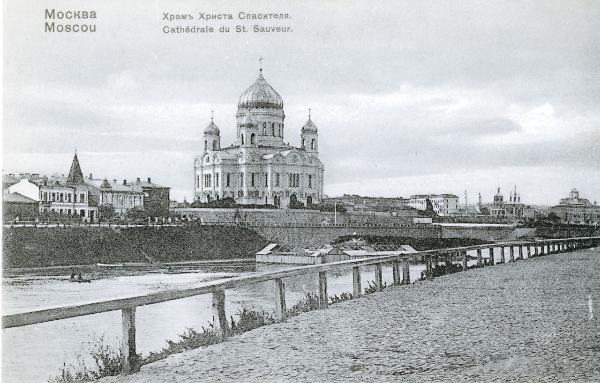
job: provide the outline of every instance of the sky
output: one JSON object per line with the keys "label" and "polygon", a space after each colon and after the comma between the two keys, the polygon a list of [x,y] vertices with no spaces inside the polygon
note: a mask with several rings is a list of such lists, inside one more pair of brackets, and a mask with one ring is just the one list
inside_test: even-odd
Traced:
{"label": "sky", "polygon": [[[84,175],[92,173],[95,178],[130,179],[151,177],[154,182],[170,186],[173,200],[193,199],[193,159],[202,152],[202,133],[214,109],[215,123],[220,127],[222,146],[228,146],[235,138],[235,115],[239,96],[258,76],[258,57],[263,57],[263,75],[283,98],[286,117],[285,141],[298,146],[301,126],[307,121],[308,107],[319,130],[320,156],[325,166],[325,194],[335,197],[346,193],[376,196],[404,196],[428,193],[453,193],[474,203],[479,192],[486,203],[500,186],[506,198],[516,184],[524,203],[554,205],[575,186],[585,198],[600,202],[600,1],[295,1],[213,2],[203,1],[4,1],[3,118],[3,172],[67,173],[76,148]],[[96,11],[96,33],[44,33],[44,9]],[[291,33],[265,33],[165,34],[162,27],[179,25],[254,26],[290,26]],[[236,19],[239,12],[289,13],[291,19],[250,21]],[[201,13],[232,13],[235,20],[197,20]],[[163,13],[194,15],[194,21],[166,22]]]}

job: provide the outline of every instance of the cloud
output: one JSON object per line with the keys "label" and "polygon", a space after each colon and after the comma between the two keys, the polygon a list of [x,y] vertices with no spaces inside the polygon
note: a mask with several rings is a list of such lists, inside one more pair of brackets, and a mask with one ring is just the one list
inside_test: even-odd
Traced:
{"label": "cloud", "polygon": [[[239,35],[167,36],[162,33],[162,12],[236,12],[249,9],[246,2],[230,1],[222,4],[192,1],[164,2],[96,2],[98,32],[94,35],[47,35],[41,30],[39,16],[47,5],[7,1],[6,10],[4,82],[4,160],[6,169],[48,171],[67,167],[74,147],[90,155],[85,166],[116,179],[146,173],[177,190],[176,198],[191,197],[191,165],[213,108],[224,146],[235,140],[235,116],[238,97],[257,77],[257,56],[264,56],[264,75],[285,100],[286,140],[295,145],[310,106],[319,131],[321,155],[326,167],[326,188],[334,191],[395,194],[404,192],[403,182],[419,182],[421,192],[436,189],[440,183],[448,183],[444,191],[461,194],[462,185],[471,185],[473,174],[492,191],[496,182],[489,174],[514,172],[525,192],[539,189],[539,169],[554,169],[554,179],[594,186],[587,197],[600,200],[599,148],[600,104],[600,4],[584,1],[482,2],[352,2],[342,7],[336,2],[309,1],[289,4],[265,1],[252,5],[255,10],[290,12],[294,32],[286,35]],[[70,8],[71,2],[57,0],[52,6]],[[542,201],[552,201],[556,194],[536,195]]]}

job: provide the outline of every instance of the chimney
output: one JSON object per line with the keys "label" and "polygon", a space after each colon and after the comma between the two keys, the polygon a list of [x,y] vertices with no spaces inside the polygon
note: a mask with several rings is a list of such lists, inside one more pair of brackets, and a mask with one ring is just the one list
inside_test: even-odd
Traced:
{"label": "chimney", "polygon": [[151,183],[151,179],[149,176],[147,179],[148,184],[149,183]]}
{"label": "chimney", "polygon": [[136,180],[136,183],[139,184],[140,182],[140,180],[139,176]]}
{"label": "chimney", "polygon": [[123,181],[123,185],[127,185],[127,182],[125,178]]}
{"label": "chimney", "polygon": [[89,173],[89,178],[90,180],[94,178],[93,177],[92,173]]}

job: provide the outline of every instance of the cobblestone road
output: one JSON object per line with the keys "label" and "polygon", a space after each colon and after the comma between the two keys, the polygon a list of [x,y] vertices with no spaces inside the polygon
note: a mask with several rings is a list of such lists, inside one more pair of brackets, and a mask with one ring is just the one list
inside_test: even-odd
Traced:
{"label": "cobblestone road", "polygon": [[[231,339],[225,343],[183,353],[143,367],[141,372],[131,376],[107,378],[101,382],[333,382],[397,381],[408,382],[430,382],[437,381],[470,382],[540,381],[545,382],[600,382],[600,251],[596,249],[554,255],[459,273],[406,287],[392,287],[383,292],[332,306],[328,309],[304,314],[283,323],[260,328]],[[591,318],[590,304],[594,311]]]}

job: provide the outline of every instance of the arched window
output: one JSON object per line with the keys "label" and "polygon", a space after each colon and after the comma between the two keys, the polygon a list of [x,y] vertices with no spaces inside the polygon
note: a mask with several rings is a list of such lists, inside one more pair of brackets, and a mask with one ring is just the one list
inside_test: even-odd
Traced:
{"label": "arched window", "polygon": [[256,143],[255,134],[253,134],[255,133],[251,134],[251,144],[254,145]]}
{"label": "arched window", "polygon": [[271,127],[272,129],[272,135],[275,136],[275,123],[272,123]]}
{"label": "arched window", "polygon": [[316,148],[316,141],[317,140],[313,139],[311,141],[311,150],[317,149]]}
{"label": "arched window", "polygon": [[263,130],[262,135],[265,136],[267,135],[266,126],[263,126]]}
{"label": "arched window", "polygon": [[205,139],[205,141],[204,144],[205,142],[204,149],[206,152],[207,148],[207,142]]}
{"label": "arched window", "polygon": [[217,141],[215,141],[217,140],[213,141],[213,150],[217,150]]}
{"label": "arched window", "polygon": [[242,134],[241,137],[241,144],[244,145],[244,134]]}

